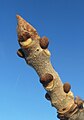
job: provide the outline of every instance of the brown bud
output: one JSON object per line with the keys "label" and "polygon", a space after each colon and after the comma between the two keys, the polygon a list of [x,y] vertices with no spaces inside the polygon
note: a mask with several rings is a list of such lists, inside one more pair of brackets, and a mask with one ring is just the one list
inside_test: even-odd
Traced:
{"label": "brown bud", "polygon": [[22,58],[26,57],[25,56],[23,51],[21,50],[23,49],[19,49],[17,52],[17,55]]}
{"label": "brown bud", "polygon": [[46,49],[48,47],[49,43],[48,38],[44,36],[44,38],[43,36],[40,40],[40,45],[42,49]]}
{"label": "brown bud", "polygon": [[67,81],[65,84],[64,82],[63,89],[65,93],[68,93],[70,91],[71,87],[71,86]]}
{"label": "brown bud", "polygon": [[51,100],[51,98],[49,94],[47,93],[46,92],[45,97],[47,100]]}
{"label": "brown bud", "polygon": [[45,87],[53,80],[53,76],[51,74],[47,73],[45,75],[41,76],[40,81],[43,85]]}

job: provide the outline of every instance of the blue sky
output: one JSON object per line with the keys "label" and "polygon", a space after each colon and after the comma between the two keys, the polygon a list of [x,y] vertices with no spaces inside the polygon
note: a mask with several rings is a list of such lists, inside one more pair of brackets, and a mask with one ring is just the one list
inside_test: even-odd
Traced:
{"label": "blue sky", "polygon": [[41,37],[45,35],[46,36],[48,37],[50,42],[49,47],[50,52],[51,50],[51,61],[55,69],[59,74],[63,82],[63,83],[67,81],[71,83],[72,89],[73,92],[75,96],[80,96],[83,100],[84,98],[84,92],[83,94],[84,88],[84,1],[82,0],[17,0],[19,1],[15,0],[14,1],[10,0],[0,0],[0,120],[47,120],[52,120],[56,119],[56,111],[53,107],[52,109],[50,102],[47,101],[44,97],[46,92],[45,91],[42,86],[39,82],[39,78],[35,71],[30,67],[26,64],[24,60],[19,58],[16,54],[17,49],[19,49],[19,46],[17,41],[16,26],[17,25],[16,14],[19,14],[36,28],[38,32]]}

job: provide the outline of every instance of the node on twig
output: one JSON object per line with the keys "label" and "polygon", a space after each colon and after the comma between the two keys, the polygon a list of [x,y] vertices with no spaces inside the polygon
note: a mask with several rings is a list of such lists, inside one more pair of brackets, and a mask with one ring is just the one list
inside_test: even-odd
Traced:
{"label": "node on twig", "polygon": [[40,81],[43,85],[45,87],[53,80],[53,76],[51,74],[47,73],[45,75],[41,76]]}

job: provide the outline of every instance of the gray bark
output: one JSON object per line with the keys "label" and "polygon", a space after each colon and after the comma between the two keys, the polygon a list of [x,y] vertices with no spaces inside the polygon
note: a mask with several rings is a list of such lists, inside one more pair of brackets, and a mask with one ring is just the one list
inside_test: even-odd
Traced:
{"label": "gray bark", "polygon": [[[67,93],[64,91],[63,84],[58,74],[54,69],[50,61],[50,56],[51,56],[49,51],[46,47],[46,49],[43,49],[40,45],[40,39],[41,39],[36,30],[28,23],[21,17],[19,16],[17,16],[18,22],[17,31],[18,37],[18,41],[20,45],[21,49],[18,53],[19,56],[24,58],[27,64],[33,67],[37,73],[40,79],[44,76],[45,80],[47,81],[45,77],[47,73],[48,74],[53,76],[53,79],[49,82],[47,82],[47,86],[43,85],[44,88],[47,92],[50,97],[50,101],[52,106],[56,108],[60,116],[67,116],[63,119],[65,120],[67,119],[70,120],[84,120],[84,107],[80,108],[79,109],[81,103],[82,106],[84,105],[81,102],[78,106],[78,104],[80,101],[79,99],[76,104],[74,101],[74,96],[71,90]],[[63,120],[61,117],[60,120]],[[67,88],[68,87],[64,88],[67,89]],[[43,80],[42,82],[44,82]],[[47,77],[48,79],[48,76]]]}

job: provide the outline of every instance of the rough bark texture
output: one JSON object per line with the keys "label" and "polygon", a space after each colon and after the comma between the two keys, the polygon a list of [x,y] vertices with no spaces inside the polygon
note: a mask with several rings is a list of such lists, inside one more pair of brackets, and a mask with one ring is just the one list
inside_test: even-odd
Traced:
{"label": "rough bark texture", "polygon": [[[50,100],[52,106],[56,108],[58,112],[58,118],[61,120],[84,120],[84,114],[83,105],[83,101],[79,99],[77,99],[77,102],[74,102],[74,96],[72,92],[70,90],[70,85],[67,83],[66,82],[64,86],[58,74],[54,69],[50,61],[50,53],[48,49],[47,49],[49,41],[48,40],[46,37],[40,38],[40,37],[35,29],[21,17],[22,16],[17,15],[18,25],[17,27],[18,41],[21,48],[19,49],[17,53],[20,57],[24,58],[27,64],[33,67],[36,71],[40,78],[40,82],[42,83],[44,88],[47,92],[46,97],[47,98]],[[81,101],[79,105],[78,107],[79,100],[80,101]]]}

